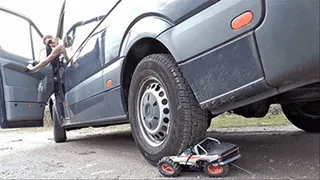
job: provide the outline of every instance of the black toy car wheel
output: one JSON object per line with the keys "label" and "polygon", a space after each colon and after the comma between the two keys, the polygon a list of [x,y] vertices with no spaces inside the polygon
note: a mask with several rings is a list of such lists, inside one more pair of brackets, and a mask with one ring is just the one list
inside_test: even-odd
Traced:
{"label": "black toy car wheel", "polygon": [[203,139],[206,133],[208,118],[208,112],[201,109],[193,93],[176,65],[172,56],[168,54],[154,54],[146,57],[138,64],[133,75],[130,86],[128,103],[129,117],[134,139],[142,154],[150,164],[156,165],[161,158],[166,156],[179,154],[191,145],[198,142]]}
{"label": "black toy car wheel", "polygon": [[204,167],[204,170],[207,175],[211,177],[222,177],[226,176],[229,171],[229,167],[228,163],[227,165],[220,166],[216,166],[210,163],[206,163]]}
{"label": "black toy car wheel", "polygon": [[179,175],[181,170],[181,169],[180,165],[174,162],[169,158],[167,157],[165,157],[159,161],[158,166],[159,171],[163,176],[168,177],[174,177]]}
{"label": "black toy car wheel", "polygon": [[60,121],[60,115],[59,117],[57,109],[56,104],[53,104],[52,115],[53,123],[53,127],[54,141],[57,143],[65,142],[67,138],[66,135],[66,131],[62,126],[61,128]]}
{"label": "black toy car wheel", "polygon": [[316,101],[314,102],[290,104],[282,104],[282,109],[285,115],[290,122],[297,127],[307,132],[318,133],[320,132],[320,128],[319,124],[320,122],[320,101]]}

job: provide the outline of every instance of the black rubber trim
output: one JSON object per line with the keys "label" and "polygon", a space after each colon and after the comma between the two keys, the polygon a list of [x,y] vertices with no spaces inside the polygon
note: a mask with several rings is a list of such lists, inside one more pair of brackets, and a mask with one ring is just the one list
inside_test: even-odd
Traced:
{"label": "black rubber trim", "polygon": [[0,70],[0,126],[1,128],[5,128],[7,127],[6,122],[7,121],[6,116],[5,106],[4,93],[2,80],[1,69]]}
{"label": "black rubber trim", "polygon": [[175,21],[175,25],[176,25],[193,16],[194,15],[207,8],[214,4],[218,3],[221,0],[210,0],[200,6],[189,12],[179,18]]}
{"label": "black rubber trim", "polygon": [[75,128],[93,127],[105,126],[110,125],[115,125],[128,124],[129,122],[128,117],[125,115],[121,116],[113,117],[101,120],[97,120],[89,122],[83,122],[67,123],[62,126],[66,129]]}

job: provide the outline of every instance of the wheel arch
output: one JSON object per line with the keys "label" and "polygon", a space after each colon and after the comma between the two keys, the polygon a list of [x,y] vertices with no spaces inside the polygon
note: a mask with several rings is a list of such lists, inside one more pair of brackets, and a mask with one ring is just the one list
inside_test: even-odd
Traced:
{"label": "wheel arch", "polygon": [[122,67],[121,78],[121,83],[123,87],[124,103],[125,101],[126,110],[127,112],[128,98],[128,94],[132,76],[134,71],[141,60],[145,57],[152,54],[161,53],[168,53],[170,54],[169,50],[160,42],[157,39],[149,37],[144,37],[138,40],[133,44],[125,57]]}
{"label": "wheel arch", "polygon": [[173,27],[173,23],[171,21],[164,17],[160,14],[143,14],[138,17],[131,23],[126,31],[122,40],[120,49],[119,53],[119,57],[122,57],[127,55],[132,48],[136,43],[138,41],[145,38],[150,38],[155,39],[162,33],[172,27]]}
{"label": "wheel arch", "polygon": [[125,57],[122,65],[121,80],[121,84],[123,87],[123,96],[125,104],[126,110],[127,112],[128,110],[127,106],[128,102],[128,93],[132,75],[136,67],[141,60],[145,57],[151,54],[158,53],[170,53],[165,45],[156,39],[160,34],[173,27],[172,21],[166,17],[160,14],[156,13],[146,13],[141,15],[134,19],[128,27],[123,37],[121,44],[119,53],[119,57]]}

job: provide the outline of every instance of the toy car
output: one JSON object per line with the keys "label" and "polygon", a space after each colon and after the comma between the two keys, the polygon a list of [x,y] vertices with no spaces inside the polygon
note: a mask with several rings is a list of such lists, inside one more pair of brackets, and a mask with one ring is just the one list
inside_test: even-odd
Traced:
{"label": "toy car", "polygon": [[210,137],[208,137],[203,140],[194,146],[185,150],[183,153],[178,156],[168,156],[164,157],[160,160],[158,164],[158,168],[161,174],[167,177],[171,177],[178,176],[182,168],[187,168],[191,169],[204,170],[207,175],[211,177],[221,177],[226,176],[229,170],[229,163],[230,163],[236,160],[241,156],[237,145],[220,141]]}

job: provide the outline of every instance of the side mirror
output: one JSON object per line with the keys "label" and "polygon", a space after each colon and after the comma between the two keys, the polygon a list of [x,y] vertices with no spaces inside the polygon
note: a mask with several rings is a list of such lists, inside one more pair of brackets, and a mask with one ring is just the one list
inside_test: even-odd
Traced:
{"label": "side mirror", "polygon": [[69,36],[66,36],[63,41],[65,49],[66,48],[68,48],[72,46],[73,44],[73,38]]}

